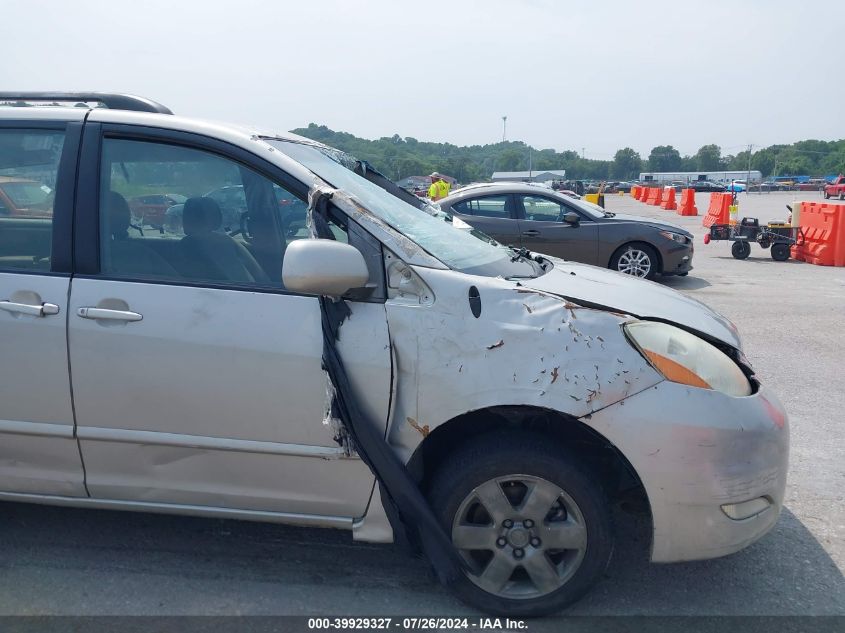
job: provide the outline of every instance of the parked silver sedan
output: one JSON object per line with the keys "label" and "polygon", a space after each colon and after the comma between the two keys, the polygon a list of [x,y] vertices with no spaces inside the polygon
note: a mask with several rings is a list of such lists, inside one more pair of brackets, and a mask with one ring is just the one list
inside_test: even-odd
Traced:
{"label": "parked silver sedan", "polygon": [[658,275],[686,275],[692,269],[693,237],[688,231],[671,223],[639,216],[611,213],[584,200],[577,200],[540,185],[514,182],[472,185],[458,190],[438,202],[443,211],[458,217],[501,243],[568,260],[606,267],[638,277],[653,279]]}

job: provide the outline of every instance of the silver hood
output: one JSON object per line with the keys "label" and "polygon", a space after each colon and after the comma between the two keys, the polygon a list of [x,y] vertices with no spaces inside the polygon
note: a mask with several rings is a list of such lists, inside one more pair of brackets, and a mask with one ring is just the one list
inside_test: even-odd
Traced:
{"label": "silver hood", "polygon": [[578,304],[616,311],[645,319],[653,319],[673,323],[741,350],[741,343],[736,327],[726,318],[704,304],[660,284],[635,278],[621,273],[589,265],[550,258],[555,268],[538,278],[520,280],[521,286],[560,296]]}

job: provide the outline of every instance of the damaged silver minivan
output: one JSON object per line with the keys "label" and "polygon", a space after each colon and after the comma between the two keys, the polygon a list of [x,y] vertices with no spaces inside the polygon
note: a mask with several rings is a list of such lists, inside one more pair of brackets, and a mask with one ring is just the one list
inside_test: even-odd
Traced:
{"label": "damaged silver minivan", "polygon": [[[713,310],[670,289],[609,271],[505,247],[406,197],[365,163],[307,139],[176,117],[165,107],[146,99],[108,94],[0,93],[0,101],[50,102],[67,99],[106,107],[0,107],[0,175],[26,180],[43,193],[44,212],[36,217],[0,216],[0,346],[8,362],[0,372],[0,500],[224,517],[347,529],[357,541],[402,542],[427,554],[439,578],[464,601],[487,612],[526,616],[555,612],[583,595],[603,574],[614,550],[611,504],[633,493],[645,500],[652,527],[652,561],[683,561],[728,555],[757,540],[775,524],[783,502],[788,456],[788,426],[784,408],[753,373],[733,324]],[[178,193],[186,202],[167,210],[167,227],[147,225],[130,200]]]}

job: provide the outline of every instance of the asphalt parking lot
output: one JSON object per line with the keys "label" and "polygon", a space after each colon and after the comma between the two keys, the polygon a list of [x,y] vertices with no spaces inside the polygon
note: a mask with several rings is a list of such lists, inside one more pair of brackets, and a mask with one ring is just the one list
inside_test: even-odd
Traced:
{"label": "asphalt parking lot", "polygon": [[[664,280],[667,285],[706,302],[735,322],[744,338],[746,354],[762,378],[783,401],[790,415],[792,434],[791,463],[785,509],[777,527],[758,543],[728,558],[701,562],[658,566],[648,564],[648,528],[640,518],[619,515],[619,546],[605,579],[569,613],[581,615],[647,614],[652,615],[845,615],[845,442],[842,435],[845,418],[845,268],[818,267],[794,261],[776,262],[755,244],[748,261],[733,260],[728,242],[702,244],[701,218],[686,218],[639,203],[628,196],[607,196],[607,209],[668,219],[690,229],[696,236],[695,270],[687,277]],[[435,583],[423,561],[409,558],[393,547],[354,544],[349,533],[227,521],[4,504],[0,508],[0,614],[150,615],[219,614],[449,615],[472,613]],[[766,221],[786,218],[785,204],[794,199],[820,199],[819,193],[740,194],[740,214]],[[707,194],[698,194],[699,212],[707,208]]]}

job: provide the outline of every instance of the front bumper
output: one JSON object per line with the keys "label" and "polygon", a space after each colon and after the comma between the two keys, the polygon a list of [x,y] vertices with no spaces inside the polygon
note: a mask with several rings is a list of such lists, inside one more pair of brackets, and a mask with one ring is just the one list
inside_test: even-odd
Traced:
{"label": "front bumper", "polygon": [[[713,558],[735,552],[761,538],[776,522],[782,506],[786,482],[789,438],[787,417],[782,405],[765,388],[748,397],[738,398],[666,381],[600,411],[584,421],[603,434],[624,454],[640,477],[649,500],[653,523],[652,562],[671,562]],[[739,520],[729,518],[722,506],[747,502],[763,497],[769,502],[769,507],[755,516]]]}
{"label": "front bumper", "polygon": [[691,241],[689,244],[675,246],[665,249],[661,252],[662,262],[662,275],[674,275],[686,273],[692,270],[693,266],[692,263],[694,252],[694,247]]}

